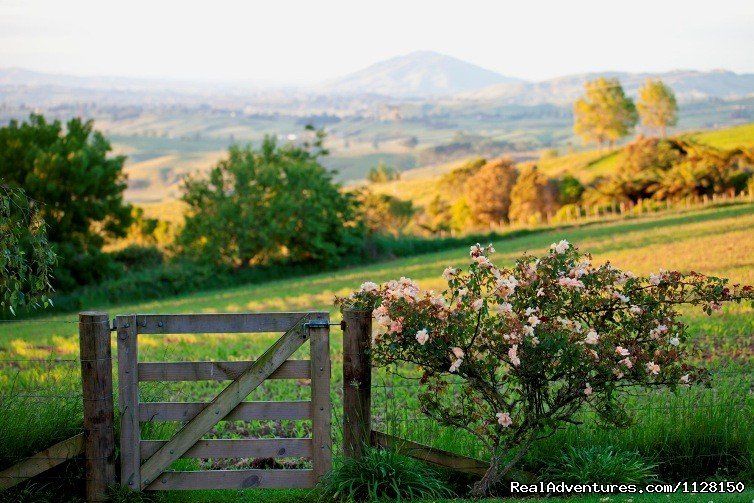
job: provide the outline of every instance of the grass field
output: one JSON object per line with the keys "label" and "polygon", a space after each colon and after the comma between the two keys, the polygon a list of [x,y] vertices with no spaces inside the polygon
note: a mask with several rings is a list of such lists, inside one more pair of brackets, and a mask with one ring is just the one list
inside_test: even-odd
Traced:
{"label": "grass field", "polygon": [[[754,382],[754,309],[750,306],[727,306],[723,313],[710,317],[697,312],[687,313],[697,361],[707,362],[716,378],[713,390],[685,390],[676,394],[643,395],[631,398],[637,417],[636,425],[625,430],[606,430],[589,421],[581,427],[570,427],[535,448],[524,464],[533,471],[565,445],[610,445],[640,452],[659,464],[661,473],[672,478],[685,469],[701,478],[746,474],[754,481],[754,400],[750,390]],[[735,282],[754,284],[754,205],[739,205],[551,230],[495,243],[497,263],[510,264],[521,252],[543,253],[551,242],[564,238],[594,254],[596,262],[608,261],[642,275],[663,268],[729,277]],[[366,280],[382,281],[408,275],[425,288],[442,289],[441,271],[448,265],[464,266],[468,248],[458,249],[324,274],[188,295],[154,302],[86,307],[106,310],[110,314],[267,311],[302,310],[329,310],[336,321],[340,317],[332,306],[333,296],[346,294]],[[77,402],[77,364],[54,365],[9,360],[76,359],[78,339],[75,313],[20,322],[0,322],[0,360],[8,361],[0,366],[0,391],[6,400],[13,394],[39,398],[40,410],[56,411],[55,404],[71,403],[62,396],[45,399],[45,390],[53,389]],[[422,419],[416,406],[415,388],[385,372],[376,371],[373,413],[375,424],[420,441],[468,455],[485,457],[473,440]],[[274,341],[278,334],[230,334],[211,336],[196,335],[140,336],[140,360],[230,360],[255,358]],[[65,425],[50,424],[49,415],[27,418],[21,424],[8,413],[0,426],[0,464],[8,453],[29,453],[35,424],[47,428],[45,443],[66,432]],[[243,427],[224,421],[212,433],[217,438],[232,438],[248,432],[264,436],[299,436],[308,434],[308,422],[254,422]],[[212,398],[221,387],[215,383],[182,383],[141,387],[142,400],[203,400]],[[249,399],[308,399],[309,388],[304,383],[278,379],[267,383]],[[340,414],[340,390],[342,383],[340,330],[332,329],[334,425]],[[262,501],[248,493],[235,496],[233,492],[202,498],[201,494],[175,496],[177,501]],[[273,491],[265,494],[265,501],[307,500],[301,492]],[[143,432],[145,438],[164,438],[173,428],[149,425]],[[182,460],[182,467],[197,467],[196,462]],[[295,357],[305,358],[308,350],[304,347]],[[742,500],[708,498],[703,501],[737,501]],[[203,466],[229,466],[202,461]],[[702,499],[671,499],[667,501],[701,501]],[[609,501],[627,501],[616,496]],[[658,500],[635,498],[636,502]],[[596,498],[571,501],[600,501]]]}

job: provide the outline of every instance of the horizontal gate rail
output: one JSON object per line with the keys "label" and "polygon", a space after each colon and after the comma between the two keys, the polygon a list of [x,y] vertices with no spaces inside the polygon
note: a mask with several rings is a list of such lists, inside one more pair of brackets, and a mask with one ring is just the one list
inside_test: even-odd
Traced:
{"label": "horizontal gate rail", "polygon": [[282,312],[280,313],[248,313],[202,314],[145,315],[136,315],[136,321],[139,334],[177,334],[200,333],[257,333],[286,332],[293,328],[299,320],[309,313],[303,312]]}
{"label": "horizontal gate rail", "polygon": [[[224,362],[142,362],[138,364],[138,378],[140,382],[155,381],[189,381],[212,380],[217,381],[234,380],[254,364],[254,361],[228,361]],[[311,375],[311,368],[309,360],[288,360],[269,376],[268,379],[309,379]]]}
{"label": "horizontal gate rail", "polygon": [[[209,458],[213,459],[232,458],[268,458],[291,457],[312,457],[312,440],[308,438],[268,438],[266,439],[232,439],[200,440],[181,457],[184,458]],[[166,443],[166,441],[148,440],[150,441],[141,441],[141,459],[147,459]]]}
{"label": "horizontal gate rail", "polygon": [[[245,421],[258,420],[305,420],[311,418],[311,401],[280,401],[278,402],[242,402],[226,416],[224,420],[241,420]],[[139,422],[160,421],[189,421],[209,404],[209,402],[144,402],[139,404]]]}
{"label": "horizontal gate rail", "polygon": [[147,486],[146,490],[231,489],[264,488],[310,488],[315,486],[316,480],[313,470],[290,470],[278,469],[272,470],[253,469],[249,470],[222,470],[200,471],[176,471],[166,472],[156,478],[154,482]]}

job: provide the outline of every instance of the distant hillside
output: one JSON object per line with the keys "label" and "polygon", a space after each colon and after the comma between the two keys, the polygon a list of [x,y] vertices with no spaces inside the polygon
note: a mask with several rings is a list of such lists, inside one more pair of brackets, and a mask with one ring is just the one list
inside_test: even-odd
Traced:
{"label": "distant hillside", "polygon": [[[440,183],[442,176],[465,164],[469,159],[461,161],[413,169],[402,172],[400,180],[368,185],[375,192],[388,194],[403,199],[412,200],[416,206],[425,207],[437,194],[446,199],[454,200],[462,194],[449,194]],[[540,170],[549,177],[557,178],[569,173],[584,183],[590,183],[598,177],[614,172],[624,158],[625,147],[609,151],[591,150],[560,155],[534,161]],[[754,149],[754,123],[712,131],[680,133],[677,137],[721,149]]]}
{"label": "distant hillside", "polygon": [[318,92],[344,94],[376,94],[401,97],[418,97],[446,95],[476,90],[496,84],[512,84],[523,82],[519,79],[504,76],[489,70],[449,56],[429,51],[419,51],[376,63],[364,69],[343,77],[327,82],[317,89]]}
{"label": "distant hillside", "polygon": [[645,73],[605,72],[571,75],[534,83],[524,82],[495,84],[482,90],[460,93],[458,97],[462,99],[503,102],[519,104],[539,104],[544,103],[569,104],[583,94],[583,86],[586,81],[601,77],[618,78],[629,95],[636,95],[639,88],[647,78],[660,79],[672,87],[680,101],[688,101],[712,98],[731,99],[754,96],[754,74],[737,74],[731,71],[719,70],[706,72],[681,70],[663,73]]}

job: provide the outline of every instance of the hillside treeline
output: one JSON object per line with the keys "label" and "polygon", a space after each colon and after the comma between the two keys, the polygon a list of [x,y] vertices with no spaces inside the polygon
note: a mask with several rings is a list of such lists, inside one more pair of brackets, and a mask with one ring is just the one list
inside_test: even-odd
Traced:
{"label": "hillside treeline", "polygon": [[391,232],[395,234],[418,234],[441,235],[467,232],[472,229],[499,228],[512,224],[535,224],[546,221],[561,221],[573,214],[576,206],[595,208],[613,208],[619,205],[632,206],[642,201],[673,202],[722,194],[734,195],[754,189],[754,149],[723,150],[682,138],[640,137],[613,154],[618,160],[613,171],[585,183],[571,173],[550,178],[532,162],[516,164],[506,157],[488,161],[480,158],[468,161],[441,177],[437,183],[434,198],[425,207],[416,207],[409,201],[387,194],[374,194],[369,187],[360,196],[368,216],[368,228],[373,232]]}

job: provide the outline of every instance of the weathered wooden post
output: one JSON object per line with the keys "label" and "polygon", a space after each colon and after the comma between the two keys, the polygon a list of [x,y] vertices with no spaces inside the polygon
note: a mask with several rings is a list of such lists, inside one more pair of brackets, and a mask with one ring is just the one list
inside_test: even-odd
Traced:
{"label": "weathered wooden post", "polygon": [[343,413],[344,457],[360,458],[365,446],[369,446],[371,429],[371,356],[370,352],[372,329],[372,313],[368,311],[344,310],[343,315],[344,328],[343,351]]}
{"label": "weathered wooden post", "polygon": [[83,398],[84,443],[86,479],[86,501],[97,502],[105,500],[108,486],[115,483],[115,451],[111,348],[109,320],[107,312],[81,312],[79,317],[80,355]]}

